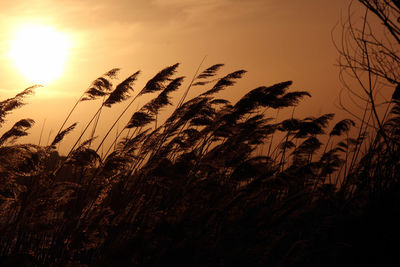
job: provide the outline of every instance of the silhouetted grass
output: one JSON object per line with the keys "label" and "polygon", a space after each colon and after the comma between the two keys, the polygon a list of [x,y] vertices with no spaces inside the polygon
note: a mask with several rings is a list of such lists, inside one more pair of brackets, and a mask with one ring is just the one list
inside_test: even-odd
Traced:
{"label": "silhouetted grass", "polygon": [[[278,121],[269,115],[272,111],[296,106],[302,98],[311,96],[306,91],[289,91],[290,81],[249,90],[236,104],[217,97],[217,93],[234,85],[246,72],[241,70],[216,78],[222,64],[217,64],[206,69],[191,82],[191,86],[204,86],[204,93],[185,102],[189,87],[169,117],[163,122],[154,123],[162,109],[172,104],[169,94],[181,87],[184,77],[174,78],[178,63],[160,71],[138,93],[133,84],[140,72],[135,73],[114,87],[111,81],[119,70],[114,69],[94,81],[76,104],[104,97],[103,102],[67,156],[60,156],[55,147],[77,124],[64,128],[75,106],[50,145],[14,144],[9,142],[24,135],[34,120],[20,120],[0,138],[0,254],[4,266],[238,266],[354,266],[389,263],[397,255],[391,246],[400,235],[398,230],[399,174],[400,104],[393,100],[390,115],[383,125],[387,139],[378,130],[361,128],[357,137],[351,137],[351,128],[357,125],[347,118],[329,127],[333,114],[303,118],[293,117]],[[146,93],[159,93],[133,114],[122,132],[103,157],[98,152],[111,130],[136,99]],[[124,101],[132,97],[123,113],[109,126],[100,120],[99,115],[102,108]],[[109,129],[96,150],[91,148],[96,126],[87,140],[79,142],[93,121]],[[20,106],[27,90],[15,97],[0,103],[1,124],[8,112]],[[261,155],[256,152],[261,146],[272,147]]]}

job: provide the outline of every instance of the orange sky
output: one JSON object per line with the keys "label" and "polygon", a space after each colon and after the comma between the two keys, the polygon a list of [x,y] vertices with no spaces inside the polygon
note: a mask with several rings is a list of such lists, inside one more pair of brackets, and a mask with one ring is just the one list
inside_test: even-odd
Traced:
{"label": "orange sky", "polygon": [[[37,143],[42,123],[46,119],[42,143],[46,141],[50,131],[56,132],[72,106],[92,80],[114,67],[122,68],[121,79],[140,69],[142,73],[137,83],[138,89],[161,68],[180,61],[180,74],[191,77],[203,57],[207,55],[204,68],[216,63],[227,64],[220,74],[239,69],[248,70],[247,75],[224,95],[236,99],[255,87],[288,80],[294,80],[293,90],[308,90],[314,97],[303,102],[298,110],[306,116],[337,111],[335,104],[341,86],[338,79],[338,68],[334,66],[338,57],[331,38],[331,31],[340,19],[341,12],[345,13],[350,0],[245,0],[122,0],[114,1],[98,0],[94,1],[82,0],[40,0],[20,1],[2,0],[0,6],[2,11],[0,45],[1,63],[0,98],[4,99],[31,85],[12,65],[6,56],[13,28],[18,24],[33,21],[49,25],[70,35],[73,41],[64,74],[28,100],[29,104],[6,118],[10,125],[20,118],[32,118],[37,122],[30,135],[22,140]],[[80,120],[76,135],[86,121],[95,111],[96,106],[82,103],[69,123]],[[117,111],[104,113],[102,124],[110,123]],[[139,101],[134,107],[145,103]],[[200,93],[197,88],[192,94]]]}

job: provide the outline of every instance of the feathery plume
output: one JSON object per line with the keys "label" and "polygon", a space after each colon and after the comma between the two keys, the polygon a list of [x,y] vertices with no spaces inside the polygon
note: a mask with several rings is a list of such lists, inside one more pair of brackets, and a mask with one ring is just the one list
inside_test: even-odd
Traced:
{"label": "feathery plume", "polygon": [[16,95],[15,97],[11,98],[5,100],[0,102],[0,126],[5,121],[4,119],[7,114],[11,111],[24,105],[23,98],[34,93],[34,89],[38,88],[39,87],[43,87],[40,85],[35,85],[25,89],[21,92]]}
{"label": "feathery plume", "polygon": [[55,148],[58,143],[62,141],[66,134],[67,134],[73,130],[76,127],[77,123],[73,123],[73,124],[56,135],[56,136],[50,146],[51,148]]}
{"label": "feathery plume", "polygon": [[280,83],[276,84],[269,87],[263,86],[254,89],[241,98],[235,105],[234,108],[235,109],[234,113],[238,118],[243,115],[259,107],[265,107],[280,108],[286,105],[290,106],[296,104],[298,99],[303,97],[308,92],[300,92],[295,94],[291,94],[284,98],[280,98],[281,95],[285,93],[285,92],[292,83],[292,81],[287,81]]}
{"label": "feathery plume", "polygon": [[149,123],[155,119],[149,114],[139,110],[140,111],[138,111],[134,113],[126,126],[126,128],[142,127],[143,126]]}
{"label": "feathery plume", "polygon": [[230,86],[234,84],[236,79],[240,79],[246,72],[245,70],[240,70],[229,74],[219,80],[218,81],[214,86],[213,88],[209,90],[202,94],[202,96],[206,96],[217,93],[218,92],[224,89],[225,87]]}
{"label": "feathery plume", "polygon": [[120,70],[120,68],[114,68],[104,74],[104,76],[106,76],[113,79],[117,77],[118,73]]}
{"label": "feathery plume", "polygon": [[344,132],[348,132],[353,125],[353,127],[355,126],[355,122],[353,120],[349,119],[346,119],[342,120],[335,125],[329,135],[332,136],[339,136]]}
{"label": "feathery plume", "polygon": [[[206,69],[195,78],[194,81],[195,81],[192,86],[194,86],[205,85],[214,81],[214,80],[205,81],[203,80],[210,77],[214,77],[219,69],[223,66],[225,65],[223,64],[216,64]],[[199,80],[201,81],[198,81]]]}
{"label": "feathery plume", "polygon": [[291,92],[287,93],[278,99],[277,99],[276,103],[274,103],[270,106],[273,108],[278,109],[276,108],[281,108],[293,106],[297,105],[302,98],[306,96],[311,97],[311,96],[308,92],[304,91],[298,91],[294,92]]}
{"label": "feathery plume", "polygon": [[101,162],[101,157],[94,150],[89,148],[85,148],[84,146],[80,146],[80,147],[73,151],[70,157],[66,162],[66,164],[70,164],[78,166],[93,167],[97,167]]}
{"label": "feathery plume", "polygon": [[104,106],[109,107],[113,104],[123,101],[130,97],[130,91],[133,91],[133,84],[136,80],[138,75],[139,75],[140,71],[137,71],[137,72],[133,74],[124,80],[123,82],[116,86],[115,90],[111,92],[109,96],[104,103]]}
{"label": "feathery plume", "polygon": [[222,67],[225,65],[223,64],[216,64],[208,68],[201,73],[195,78],[197,79],[202,79],[215,76],[216,72]]}
{"label": "feathery plume", "polygon": [[84,101],[93,100],[103,96],[108,95],[112,89],[113,85],[112,83],[108,78],[112,79],[116,77],[120,69],[116,68],[113,69],[107,72],[100,77],[93,81],[89,88],[86,90],[84,94],[79,101]]}
{"label": "feathery plume", "polygon": [[314,152],[320,148],[322,144],[316,137],[312,136],[303,141],[292,153],[294,156],[294,160],[293,165],[305,164],[305,160],[308,158],[306,157],[316,153]]}
{"label": "feathery plume", "polygon": [[147,110],[153,114],[157,114],[160,109],[165,106],[171,104],[169,100],[169,98],[168,94],[178,89],[180,85],[181,85],[184,78],[185,77],[179,77],[170,82],[164,90],[155,98],[146,104],[143,108]]}
{"label": "feathery plume", "polygon": [[11,129],[3,134],[0,138],[0,145],[4,144],[5,142],[11,138],[12,138],[12,143],[16,139],[20,137],[28,135],[26,131],[32,127],[34,123],[34,120],[30,119],[23,119],[15,123]]}
{"label": "feathery plume", "polygon": [[165,68],[158,73],[151,79],[148,81],[144,88],[140,91],[139,96],[148,93],[150,93],[158,91],[163,90],[165,86],[164,84],[165,82],[170,80],[170,77],[174,74],[175,74],[176,70],[179,65],[179,63],[177,63],[173,65]]}

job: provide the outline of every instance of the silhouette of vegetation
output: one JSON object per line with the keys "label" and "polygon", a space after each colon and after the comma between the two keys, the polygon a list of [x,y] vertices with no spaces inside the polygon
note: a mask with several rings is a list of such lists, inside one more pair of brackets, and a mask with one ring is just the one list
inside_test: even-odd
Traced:
{"label": "silhouette of vegetation", "polygon": [[[122,139],[120,131],[111,150],[101,157],[91,146],[94,136],[74,146],[67,156],[59,156],[55,146],[76,127],[76,123],[59,131],[50,145],[14,144],[9,142],[25,134],[34,121],[29,119],[20,120],[0,138],[0,253],[3,266],[254,266],[339,266],[389,263],[395,255],[392,246],[398,236],[397,219],[399,196],[400,123],[400,101],[394,100],[388,117],[382,124],[389,139],[382,139],[378,128],[362,129],[356,137],[350,137],[351,129],[357,126],[353,120],[344,119],[329,127],[333,114],[302,118],[292,117],[278,122],[272,115],[278,110],[296,106],[305,97],[311,97],[306,91],[290,91],[291,81],[252,89],[235,103],[219,98],[217,93],[226,90],[246,73],[241,70],[216,78],[223,64],[211,66],[196,76],[190,85],[206,87],[200,95],[177,105],[168,118],[157,126],[153,123],[162,109],[172,103],[169,94],[182,86],[184,77],[174,78],[178,63],[159,72],[133,97],[138,71],[114,87],[110,79],[116,79],[117,68],[95,80],[79,102],[105,97],[99,109],[132,98],[128,105],[145,93],[158,94],[133,114],[123,130],[129,131]],[[1,102],[2,122],[9,111],[19,106],[30,88],[13,98]],[[98,110],[85,129],[98,117]],[[386,230],[393,231],[390,236],[385,235]]]}
{"label": "silhouette of vegetation", "polygon": [[[348,10],[348,16],[341,22],[342,31],[341,38],[336,44],[339,55],[340,78],[347,95],[352,101],[352,110],[341,103],[341,107],[350,113],[363,124],[361,128],[373,126],[380,129],[379,134],[386,140],[387,146],[390,146],[384,125],[393,100],[400,100],[400,78],[399,74],[400,66],[400,56],[398,50],[400,43],[400,3],[396,0],[357,0],[350,3]],[[361,112],[353,111],[357,106]],[[355,7],[354,2],[360,4]],[[392,94],[393,87],[396,88]]]}
{"label": "silhouette of vegetation", "polygon": [[[305,91],[290,91],[291,81],[256,88],[248,91],[235,103],[219,97],[218,92],[229,89],[247,72],[240,70],[219,76],[224,64],[216,64],[196,74],[175,105],[170,94],[182,88],[184,77],[175,77],[179,64],[169,66],[159,72],[139,91],[134,85],[141,72],[135,72],[116,85],[119,69],[113,69],[96,79],[76,102],[49,146],[13,143],[16,139],[27,134],[34,121],[28,118],[19,120],[0,136],[0,266],[396,266],[400,264],[397,253],[397,244],[400,237],[400,102],[397,47],[400,34],[399,24],[400,8],[398,1],[358,0],[366,9],[359,25],[350,14],[344,23],[342,39],[338,48],[340,55],[341,78],[347,91],[362,103],[362,116],[355,115],[353,119],[343,119],[330,126],[335,114],[324,114],[318,117],[298,117],[293,111],[290,117],[278,121],[273,114],[282,109],[294,109],[309,93]],[[67,155],[61,157],[56,147],[78,124],[67,122],[77,106],[96,99],[101,103]],[[14,97],[0,102],[0,127],[10,112],[24,104],[23,99],[34,91],[35,87],[30,87]],[[153,98],[133,113],[123,129],[118,131],[111,145],[105,141],[135,101],[145,94],[153,94]],[[102,122],[100,116],[103,109],[126,102],[125,108],[109,126]],[[377,98],[382,81],[395,88],[391,98],[380,103]],[[381,41],[370,19],[372,13],[381,21],[386,33]],[[92,148],[98,124],[108,129],[96,148]],[[189,90],[196,86],[201,94],[186,101]],[[356,91],[347,81],[348,77],[358,82],[362,90]]]}

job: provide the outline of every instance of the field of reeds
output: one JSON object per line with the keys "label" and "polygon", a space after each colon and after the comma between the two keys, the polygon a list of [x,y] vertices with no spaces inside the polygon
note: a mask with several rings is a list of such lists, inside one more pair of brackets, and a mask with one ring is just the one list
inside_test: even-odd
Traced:
{"label": "field of reeds", "polygon": [[[176,77],[178,63],[160,71],[141,89],[134,87],[139,71],[121,81],[117,80],[118,69],[111,70],[94,81],[75,105],[85,105],[86,101],[101,100],[101,104],[69,152],[63,156],[58,153],[57,146],[77,125],[67,117],[49,146],[14,143],[19,137],[27,135],[34,121],[28,118],[18,121],[0,137],[0,266],[367,266],[388,266],[395,261],[399,262],[396,249],[400,236],[398,215],[400,196],[399,180],[400,164],[400,102],[392,100],[388,107],[388,116],[380,128],[367,119],[356,123],[350,119],[336,121],[333,113],[315,117],[298,117],[294,111],[289,118],[279,120],[274,117],[279,109],[294,109],[309,92],[291,90],[292,81],[250,89],[236,104],[217,97],[220,91],[230,89],[245,73],[244,69],[220,77],[222,64],[216,64],[199,73],[183,88],[183,77]],[[12,98],[0,101],[0,124],[4,124],[7,114],[24,104],[24,99],[36,89],[31,87]],[[154,98],[133,113],[125,128],[111,138],[109,134],[134,102],[145,94],[153,94]],[[123,102],[127,108],[111,124],[101,121],[101,111]],[[189,90],[196,87],[204,91],[198,96],[187,100]],[[182,89],[182,98],[172,102],[170,93]],[[98,137],[94,146],[98,126],[109,130],[107,134]],[[165,120],[158,119],[161,111],[170,114]]]}

